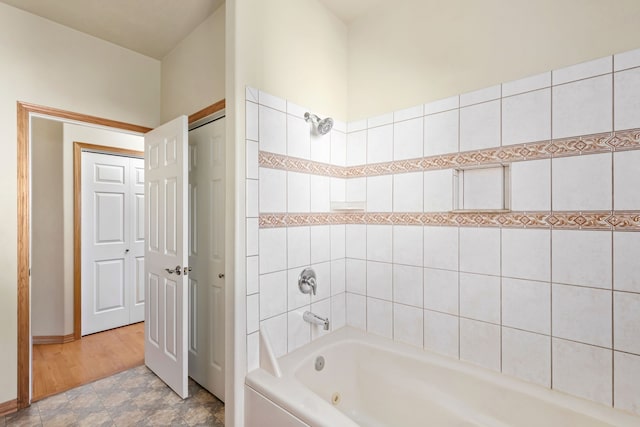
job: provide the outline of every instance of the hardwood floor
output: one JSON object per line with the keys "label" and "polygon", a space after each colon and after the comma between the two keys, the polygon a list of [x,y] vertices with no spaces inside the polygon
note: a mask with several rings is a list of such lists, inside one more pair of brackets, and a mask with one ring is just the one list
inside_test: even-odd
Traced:
{"label": "hardwood floor", "polygon": [[123,371],[144,364],[144,322],[131,325],[95,334],[86,336],[80,340],[64,344],[46,344],[33,346],[33,402],[44,398]]}

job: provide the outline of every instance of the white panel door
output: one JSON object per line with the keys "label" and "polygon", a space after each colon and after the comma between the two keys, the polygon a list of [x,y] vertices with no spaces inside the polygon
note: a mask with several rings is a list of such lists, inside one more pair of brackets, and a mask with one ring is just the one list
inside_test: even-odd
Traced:
{"label": "white panel door", "polygon": [[225,233],[224,224],[225,200],[225,155],[224,151],[225,119],[223,118],[189,132],[189,239],[189,264],[193,269],[189,277],[189,376],[224,402],[225,374],[225,350],[224,321],[225,317],[224,292]]}
{"label": "white panel door", "polygon": [[130,295],[127,291],[128,269],[128,244],[130,232],[130,210],[128,182],[128,158],[95,153],[83,152],[82,157],[82,178],[83,182],[81,200],[82,209],[81,226],[82,263],[81,268],[82,298],[82,336],[124,325],[129,323]]}
{"label": "white panel door", "polygon": [[130,323],[135,323],[144,321],[144,304],[145,300],[144,293],[144,234],[145,230],[144,225],[144,159],[130,158],[130,164],[129,171],[131,214],[130,239],[128,259],[131,264],[129,271],[128,282],[131,301],[130,308]]}
{"label": "white panel door", "polygon": [[153,371],[182,398],[188,397],[187,364],[188,327],[187,286],[188,236],[187,229],[188,219],[187,180],[187,116],[182,116],[145,134],[145,292],[145,363]]}

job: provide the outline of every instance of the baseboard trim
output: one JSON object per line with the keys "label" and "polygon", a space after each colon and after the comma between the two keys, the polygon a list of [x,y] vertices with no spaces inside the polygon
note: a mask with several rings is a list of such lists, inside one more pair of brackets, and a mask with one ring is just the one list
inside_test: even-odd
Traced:
{"label": "baseboard trim", "polygon": [[15,399],[2,403],[0,403],[0,416],[8,415],[17,411],[18,407],[17,403],[17,399]]}
{"label": "baseboard trim", "polygon": [[41,344],[62,344],[71,342],[75,340],[74,333],[62,336],[32,336],[32,342],[34,345]]}

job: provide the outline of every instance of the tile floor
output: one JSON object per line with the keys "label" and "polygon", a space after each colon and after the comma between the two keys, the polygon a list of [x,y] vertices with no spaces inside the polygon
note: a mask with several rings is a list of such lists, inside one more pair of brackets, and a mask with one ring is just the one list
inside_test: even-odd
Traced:
{"label": "tile floor", "polygon": [[189,379],[189,399],[182,400],[145,366],[140,366],[106,378],[33,403],[30,408],[0,418],[0,427],[17,426],[93,426],[208,426],[219,427],[224,426],[224,404],[196,383]]}

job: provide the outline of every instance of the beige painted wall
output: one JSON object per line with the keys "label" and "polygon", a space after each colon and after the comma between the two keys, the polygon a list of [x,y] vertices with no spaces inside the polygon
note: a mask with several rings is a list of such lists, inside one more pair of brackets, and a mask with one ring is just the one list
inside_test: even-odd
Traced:
{"label": "beige painted wall", "polygon": [[64,286],[63,191],[63,173],[62,150],[63,128],[62,123],[34,117],[32,124],[32,242],[31,287],[32,293],[31,308],[32,332],[33,336],[64,335]]}
{"label": "beige painted wall", "polygon": [[588,60],[640,47],[640,2],[635,0],[448,0],[400,0],[389,2],[349,25],[348,120],[354,120],[415,105]]}
{"label": "beige painted wall", "polygon": [[180,115],[189,115],[225,98],[225,5],[223,4],[168,54],[161,61],[161,99],[162,105],[161,114],[162,122],[168,121]]}
{"label": "beige painted wall", "polygon": [[0,3],[0,55],[3,65],[0,69],[0,81],[4,82],[0,94],[0,137],[3,153],[0,163],[0,180],[2,187],[0,194],[0,240],[6,243],[0,250],[0,269],[5,272],[0,281],[0,403],[15,399],[17,395],[17,259],[16,249],[17,229],[17,135],[16,104],[19,100],[152,127],[160,122],[160,62]]}

